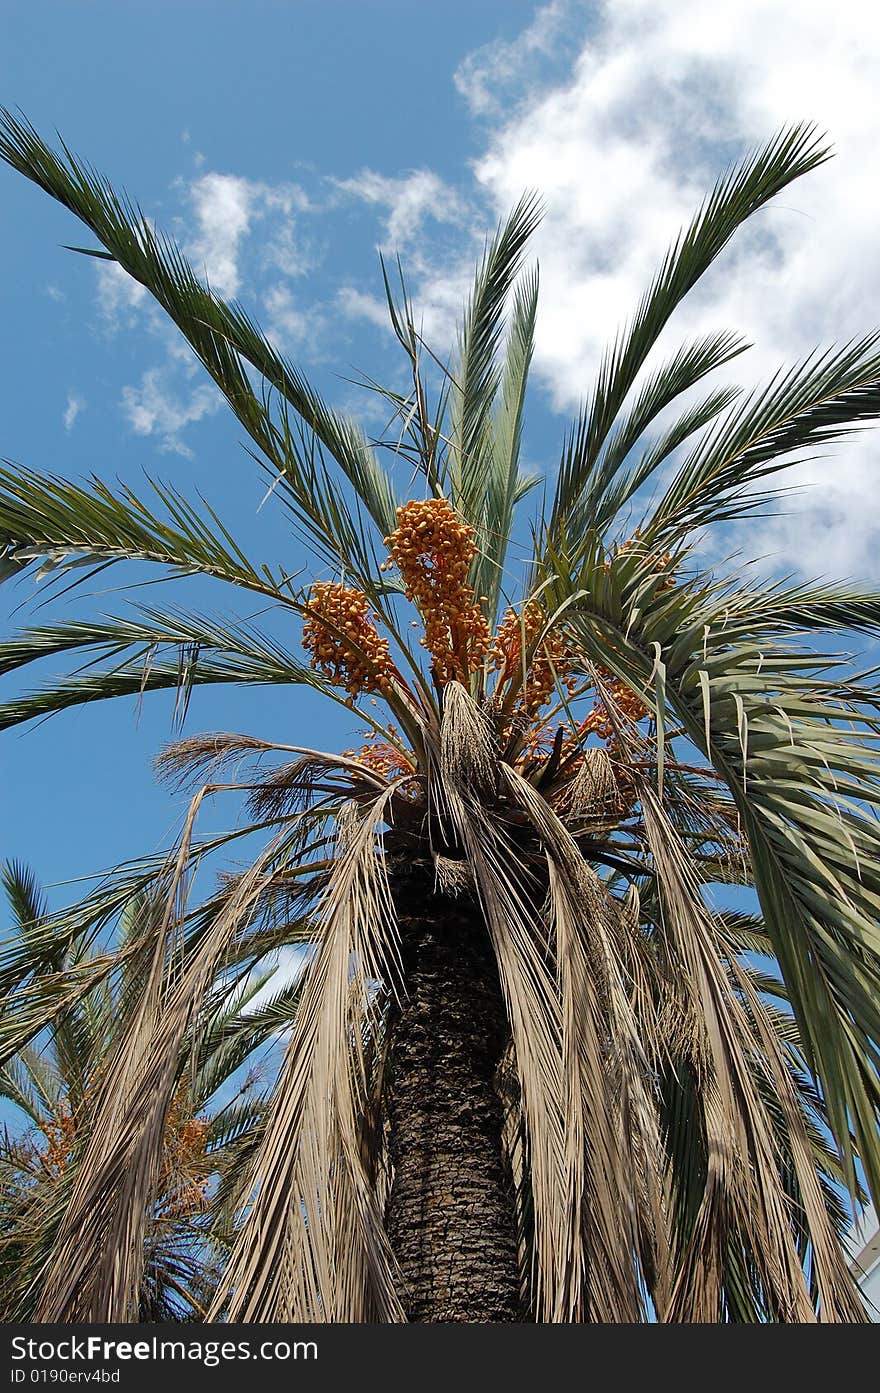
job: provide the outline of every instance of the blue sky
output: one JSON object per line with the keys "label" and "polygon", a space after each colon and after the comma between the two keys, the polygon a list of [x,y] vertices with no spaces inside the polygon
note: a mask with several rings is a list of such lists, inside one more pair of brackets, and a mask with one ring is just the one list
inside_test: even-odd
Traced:
{"label": "blue sky", "polygon": [[[535,244],[542,271],[542,304],[525,462],[552,469],[567,418],[586,391],[602,345],[632,310],[668,242],[723,166],[787,122],[808,118],[830,132],[838,157],[765,213],[724,256],[664,342],[709,328],[742,329],[757,346],[735,365],[739,381],[760,380],[817,345],[870,331],[880,303],[878,129],[872,78],[880,52],[880,19],[808,0],[749,0],[722,8],[702,0],[615,0],[615,4],[470,0],[431,7],[401,0],[97,3],[34,3],[7,8],[0,66],[0,103],[22,110],[46,136],[54,129],[179,238],[221,291],[238,295],[334,403],[365,414],[367,430],[380,428],[374,404],[347,381],[361,370],[393,381],[401,370],[382,319],[377,247],[401,251],[430,340],[445,352],[483,237],[527,186],[543,192],[548,212]],[[0,388],[0,455],[38,469],[78,478],[92,471],[143,488],[144,472],[170,481],[192,499],[200,491],[258,558],[294,570],[306,561],[277,507],[259,510],[262,483],[240,444],[241,432],[145,299],[111,269],[61,249],[89,239],[69,215],[3,167],[0,278],[5,348]],[[60,882],[169,844],[183,805],[152,778],[150,760],[171,734],[173,697],[156,695],[138,712],[129,700],[69,713],[0,739],[0,856],[26,859],[46,882]],[[878,446],[865,436],[828,461],[802,466],[798,480],[823,486],[794,499],[788,515],[751,527],[747,545],[777,568],[877,579],[877,532],[871,499]],[[297,690],[203,691],[194,694],[187,729],[238,729],[290,742],[352,744],[355,732]],[[4,628],[14,628],[33,612],[30,581],[3,590]],[[120,603],[105,594],[86,602],[113,613]],[[224,809],[213,809],[204,826],[225,821]]]}

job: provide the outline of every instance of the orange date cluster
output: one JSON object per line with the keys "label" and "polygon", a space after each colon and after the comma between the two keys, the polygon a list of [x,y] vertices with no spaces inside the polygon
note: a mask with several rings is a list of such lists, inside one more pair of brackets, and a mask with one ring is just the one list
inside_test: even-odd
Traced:
{"label": "orange date cluster", "polygon": [[539,644],[539,639],[546,622],[545,616],[536,601],[529,601],[521,614],[510,608],[505,612],[489,654],[492,667],[500,671],[499,685],[519,674],[523,675],[523,686],[517,709],[531,718],[549,701],[560,682],[571,696],[579,680],[571,673],[567,639],[557,632],[546,635]]}
{"label": "orange date cluster", "polygon": [[407,598],[417,606],[425,625],[425,636],[420,642],[430,652],[438,685],[465,678],[479,669],[489,648],[489,628],[466,577],[475,553],[472,528],[461,520],[445,498],[433,498],[425,500],[411,500],[397,509],[397,528],[385,540],[391,559],[385,566],[397,565]]}
{"label": "orange date cluster", "polygon": [[308,616],[303,627],[302,644],[311,655],[311,667],[322,671],[334,685],[341,685],[353,699],[365,692],[389,693],[396,670],[392,661],[387,640],[378,633],[366,596],[362,592],[335,582],[318,582],[311,590],[307,606]]}

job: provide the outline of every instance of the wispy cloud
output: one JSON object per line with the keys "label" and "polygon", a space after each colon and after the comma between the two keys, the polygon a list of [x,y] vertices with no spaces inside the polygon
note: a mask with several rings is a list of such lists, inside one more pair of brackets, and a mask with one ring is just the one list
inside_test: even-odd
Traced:
{"label": "wispy cloud", "polygon": [[494,115],[521,103],[541,80],[546,60],[558,60],[573,29],[586,10],[585,0],[551,0],[538,8],[531,23],[512,40],[495,40],[467,55],[453,75],[454,84],[475,116]]}
{"label": "wispy cloud", "polygon": [[385,243],[395,250],[403,249],[418,235],[425,221],[430,219],[437,223],[462,223],[467,206],[461,192],[447,184],[433,170],[421,169],[396,177],[385,176],[370,169],[365,169],[350,178],[334,181],[339,191],[385,210]]}
{"label": "wispy cloud", "polygon": [[207,172],[193,181],[188,190],[197,230],[187,248],[197,271],[202,272],[215,290],[225,297],[237,297],[242,284],[241,259],[244,241],[257,220],[265,223],[261,254],[263,263],[287,275],[299,275],[309,265],[309,258],[300,244],[295,223],[296,215],[310,208],[307,196],[294,184],[273,186],[232,174]]}
{"label": "wispy cloud", "polygon": [[246,179],[226,174],[208,173],[199,177],[191,187],[190,194],[198,231],[190,246],[190,254],[195,267],[222,296],[235,296],[241,287],[238,260],[242,239],[248,233],[255,206],[254,186]]}
{"label": "wispy cloud", "polygon": [[95,263],[98,305],[102,316],[110,329],[129,327],[135,320],[137,311],[147,304],[147,289],[126,273],[118,263],[98,259]]}
{"label": "wispy cloud", "polygon": [[68,433],[72,430],[77,418],[86,405],[85,399],[70,391],[67,397],[67,401],[65,410],[63,414],[63,422],[64,428]]}
{"label": "wispy cloud", "polygon": [[298,306],[289,285],[279,282],[269,287],[262,297],[267,316],[265,327],[268,337],[285,353],[298,347],[308,338],[312,346],[321,329],[320,312],[312,308],[307,312]]}
{"label": "wispy cloud", "polygon": [[351,286],[343,286],[337,293],[336,304],[346,317],[365,320],[379,328],[391,332],[392,328],[386,301]]}
{"label": "wispy cloud", "polygon": [[157,437],[160,450],[190,458],[194,453],[182,438],[182,433],[186,427],[214,413],[221,406],[221,398],[215,387],[203,383],[183,397],[176,383],[169,381],[168,370],[157,367],[145,372],[138,387],[126,385],[122,392],[122,410],[129,424],[136,434]]}

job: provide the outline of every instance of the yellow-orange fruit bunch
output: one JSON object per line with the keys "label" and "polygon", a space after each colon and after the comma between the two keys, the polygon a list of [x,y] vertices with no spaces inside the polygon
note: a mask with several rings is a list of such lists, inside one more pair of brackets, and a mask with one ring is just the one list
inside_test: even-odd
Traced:
{"label": "yellow-orange fruit bunch", "polygon": [[637,527],[632,535],[620,543],[615,543],[612,547],[609,554],[609,560],[604,563],[603,568],[606,572],[610,570],[611,564],[617,555],[632,548],[640,539],[640,529]]}
{"label": "yellow-orange fruit bunch", "polygon": [[177,1091],[169,1110],[163,1148],[160,1182],[166,1198],[162,1208],[162,1216],[168,1218],[197,1212],[205,1206],[210,1177],[211,1164],[207,1156],[208,1122],[192,1114],[181,1090]]}
{"label": "yellow-orange fruit bunch", "polygon": [[518,763],[526,763],[548,757],[552,751],[557,728],[547,722],[541,722],[530,729],[523,740]]}
{"label": "yellow-orange fruit bunch", "polygon": [[41,1162],[44,1169],[52,1178],[59,1178],[65,1171],[73,1150],[76,1138],[76,1123],[71,1111],[63,1110],[58,1112],[53,1120],[44,1122],[39,1126],[48,1143],[41,1154]]}
{"label": "yellow-orange fruit bunch", "polygon": [[395,671],[387,641],[378,633],[366,598],[362,592],[334,582],[318,582],[312,588],[307,605],[308,617],[303,627],[302,644],[311,655],[311,667],[322,671],[334,684],[343,686],[353,699],[363,691],[388,693]]}
{"label": "yellow-orange fruit bunch", "polygon": [[361,749],[344,751],[346,756],[358,760],[383,778],[390,779],[414,773],[413,766],[396,746],[386,741],[377,741],[373,744],[365,744]]}
{"label": "yellow-orange fruit bunch", "polygon": [[[659,556],[653,569],[656,574],[666,573],[658,588],[661,592],[673,587],[675,583],[674,574],[673,555],[670,551]],[[640,541],[640,529],[636,528],[632,536],[619,544],[615,544],[611,551],[608,561],[604,563],[603,568],[607,573],[611,568],[611,563],[616,555],[629,549]]]}
{"label": "yellow-orange fruit bunch", "polygon": [[648,715],[648,709],[638,696],[618,677],[605,669],[599,669],[599,674],[604,684],[607,699],[598,698],[593,707],[580,728],[584,735],[595,734],[604,741],[613,743],[615,739],[614,727],[609,714],[608,704],[613,704],[622,715],[633,722],[638,722]]}
{"label": "yellow-orange fruit bunch", "polygon": [[658,591],[661,592],[675,587],[673,556],[671,552],[666,552],[661,556],[655,569],[656,573],[664,572],[664,578],[658,586]]}
{"label": "yellow-orange fruit bunch", "polygon": [[[160,1177],[160,1191],[165,1195],[160,1211],[165,1218],[198,1211],[205,1206],[212,1165],[207,1155],[208,1121],[192,1115],[183,1088],[178,1088],[169,1109],[163,1141]],[[65,1173],[74,1151],[79,1123],[70,1109],[62,1108],[53,1119],[39,1124],[47,1143],[40,1156],[43,1168],[52,1179],[59,1179]]]}
{"label": "yellow-orange fruit bunch", "polygon": [[425,626],[425,637],[421,642],[432,655],[435,677],[441,685],[467,676],[480,667],[489,647],[488,626],[467,580],[468,573],[475,551],[472,528],[461,520],[446,499],[434,498],[426,500],[411,500],[397,509],[397,529],[384,540],[390,551],[391,564],[396,564],[408,599],[418,607]]}
{"label": "yellow-orange fruit bunch", "polygon": [[[567,640],[556,631],[547,636],[532,655],[517,708],[532,718],[552,696],[558,682],[563,683],[570,696],[576,688],[578,679],[571,673]],[[509,607],[500,624],[490,651],[491,667],[500,670],[499,685],[522,671],[523,659],[523,637],[527,655],[536,642],[545,623],[543,612],[535,601],[530,601],[520,615]]]}

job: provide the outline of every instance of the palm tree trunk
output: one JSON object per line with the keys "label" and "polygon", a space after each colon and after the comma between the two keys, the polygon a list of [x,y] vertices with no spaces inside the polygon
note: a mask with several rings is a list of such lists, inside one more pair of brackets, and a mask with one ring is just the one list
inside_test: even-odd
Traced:
{"label": "palm tree trunk", "polygon": [[494,1084],[499,1061],[510,1035],[494,956],[479,906],[468,896],[454,899],[434,894],[433,868],[422,863],[394,870],[392,886],[401,925],[406,996],[391,1028],[387,1105],[390,1127],[389,1144],[394,1173],[386,1214],[387,1231],[405,1282],[404,1305],[412,1322],[489,1322],[522,1320],[513,1186],[502,1143],[503,1110]]}

